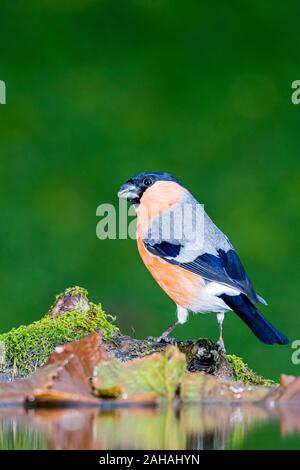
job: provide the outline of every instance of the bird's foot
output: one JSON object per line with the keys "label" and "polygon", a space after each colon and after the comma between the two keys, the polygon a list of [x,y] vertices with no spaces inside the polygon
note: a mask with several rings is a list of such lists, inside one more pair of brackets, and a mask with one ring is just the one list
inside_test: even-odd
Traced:
{"label": "bird's foot", "polygon": [[175,338],[166,335],[164,336],[162,335],[158,337],[148,336],[147,339],[148,340],[154,343],[161,343],[170,344],[176,346],[177,344],[177,342]]}
{"label": "bird's foot", "polygon": [[216,344],[216,349],[218,352],[222,352],[222,353],[226,354],[226,351],[225,346],[223,340],[219,339]]}

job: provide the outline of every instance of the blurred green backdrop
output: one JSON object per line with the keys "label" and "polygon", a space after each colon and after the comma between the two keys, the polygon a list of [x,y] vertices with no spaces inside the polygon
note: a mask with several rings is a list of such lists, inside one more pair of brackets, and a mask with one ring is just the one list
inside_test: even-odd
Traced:
{"label": "blurred green backdrop", "polygon": [[[117,190],[126,179],[141,171],[167,171],[178,177],[206,207],[209,214],[228,235],[237,249],[257,291],[269,301],[269,307],[261,310],[292,339],[300,339],[299,290],[299,263],[300,107],[291,103],[291,82],[299,77],[299,2],[295,0],[204,2],[171,0],[28,0],[18,1],[2,0],[0,8],[0,78],[7,84],[7,105],[0,105],[1,173],[0,196],[1,212],[0,331],[38,319],[48,308],[57,292],[76,284],[86,287],[94,301],[101,301],[107,311],[118,316],[118,323],[125,332],[141,337],[159,334],[175,317],[174,305],[152,279],[142,263],[133,240],[97,240],[96,235],[96,207],[103,202],[117,203]],[[280,372],[299,374],[300,367],[291,363],[292,347],[266,346],[260,342],[234,314],[228,316],[224,326],[227,349],[243,357],[260,373],[277,379]],[[177,338],[204,336],[216,338],[218,333],[215,315],[191,316],[189,323],[176,329]]]}

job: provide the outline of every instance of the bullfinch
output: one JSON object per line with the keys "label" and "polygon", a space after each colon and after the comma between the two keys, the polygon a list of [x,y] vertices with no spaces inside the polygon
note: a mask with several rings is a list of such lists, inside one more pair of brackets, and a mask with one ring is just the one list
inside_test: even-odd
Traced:
{"label": "bullfinch", "polygon": [[288,344],[288,338],[275,328],[257,309],[255,304],[259,303],[266,304],[265,300],[256,293],[251,282],[244,269],[237,253],[229,240],[207,215],[204,208],[176,178],[167,173],[145,172],[132,177],[120,188],[118,196],[125,199],[134,205],[137,215],[137,223],[136,236],[139,253],[147,268],[160,286],[177,305],[177,319],[158,339],[164,341],[170,340],[170,334],[177,325],[187,322],[189,311],[196,313],[216,313],[220,331],[218,343],[220,349],[225,351],[222,332],[224,314],[229,311],[234,311],[248,326],[261,341],[267,344]]}

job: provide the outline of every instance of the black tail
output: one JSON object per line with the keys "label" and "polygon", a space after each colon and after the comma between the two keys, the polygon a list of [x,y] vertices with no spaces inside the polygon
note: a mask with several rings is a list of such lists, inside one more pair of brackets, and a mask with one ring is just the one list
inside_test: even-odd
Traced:
{"label": "black tail", "polygon": [[263,342],[267,344],[272,344],[276,343],[281,344],[288,344],[288,338],[274,327],[256,308],[252,302],[243,294],[236,296],[231,296],[223,293],[220,297],[233,311],[237,313],[240,318],[247,324],[258,338]]}

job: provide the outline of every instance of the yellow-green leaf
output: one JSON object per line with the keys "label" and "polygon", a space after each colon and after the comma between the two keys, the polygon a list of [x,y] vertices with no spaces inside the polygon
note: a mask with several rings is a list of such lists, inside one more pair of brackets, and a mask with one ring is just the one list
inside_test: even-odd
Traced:
{"label": "yellow-green leaf", "polygon": [[186,368],[186,361],[185,356],[176,346],[168,346],[164,352],[157,353],[125,363],[120,363],[114,359],[100,363],[94,370],[93,387],[96,394],[101,397],[130,398],[138,395],[140,399],[143,394],[154,397],[162,397],[170,400],[174,397],[179,386]]}

